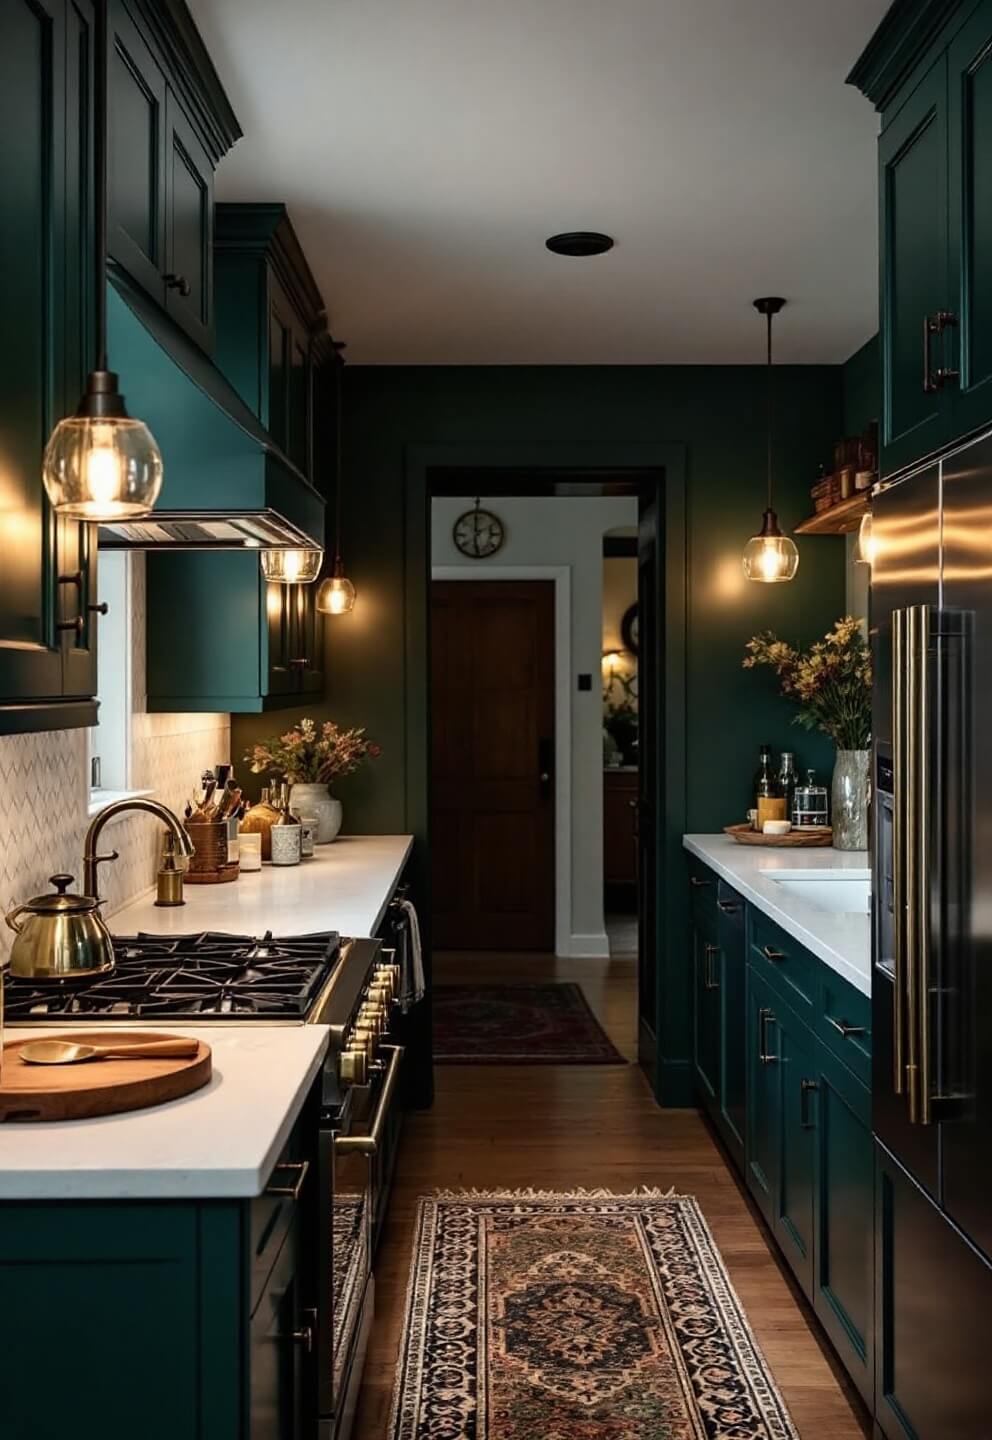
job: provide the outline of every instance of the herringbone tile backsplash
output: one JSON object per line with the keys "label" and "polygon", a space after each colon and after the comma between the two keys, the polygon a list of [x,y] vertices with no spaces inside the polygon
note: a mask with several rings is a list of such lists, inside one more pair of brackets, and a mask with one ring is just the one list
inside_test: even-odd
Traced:
{"label": "herringbone tile backsplash", "polygon": [[[0,905],[5,908],[48,890],[48,878],[58,872],[71,873],[81,883],[83,842],[88,824],[88,738],[85,729],[0,737]],[[155,797],[179,813],[203,770],[230,759],[230,717],[225,714],[150,714],[145,711],[144,590],[143,556],[132,558],[133,692],[131,785],[136,789],[152,789]],[[148,815],[132,815],[112,822],[102,833],[106,848],[119,851],[119,859],[101,868],[101,888],[108,901],[105,913],[109,914],[153,885],[161,843],[160,828]],[[6,958],[13,936],[0,924],[0,962]]]}

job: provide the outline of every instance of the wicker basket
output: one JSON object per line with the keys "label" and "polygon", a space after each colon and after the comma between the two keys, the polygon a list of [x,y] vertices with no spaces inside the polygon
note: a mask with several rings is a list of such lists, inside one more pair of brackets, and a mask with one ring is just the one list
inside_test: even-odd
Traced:
{"label": "wicker basket", "polygon": [[230,861],[228,857],[228,825],[226,821],[212,821],[202,822],[186,821],[185,827],[193,843],[194,851],[184,878],[186,884],[201,884],[226,883],[237,879],[239,872],[238,861]]}

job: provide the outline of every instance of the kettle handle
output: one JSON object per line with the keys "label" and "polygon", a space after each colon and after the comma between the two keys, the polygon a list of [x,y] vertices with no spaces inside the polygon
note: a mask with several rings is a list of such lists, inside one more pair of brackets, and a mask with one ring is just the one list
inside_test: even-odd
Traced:
{"label": "kettle handle", "polygon": [[24,905],[20,905],[9,911],[5,915],[5,922],[10,929],[16,934],[21,934],[23,927],[17,922],[17,918],[27,907]]}

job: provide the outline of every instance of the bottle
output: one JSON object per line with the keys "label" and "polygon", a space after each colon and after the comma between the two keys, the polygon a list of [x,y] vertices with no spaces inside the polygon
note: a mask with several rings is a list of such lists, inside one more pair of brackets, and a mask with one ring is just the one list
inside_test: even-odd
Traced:
{"label": "bottle", "polygon": [[240,831],[250,833],[260,833],[262,849],[262,861],[271,861],[271,829],[278,816],[279,812],[271,802],[270,787],[262,787],[260,802],[250,807],[240,822]]}
{"label": "bottle", "polygon": [[773,768],[771,747],[766,744],[760,747],[758,769],[755,774],[753,786],[755,813],[754,828],[760,833],[766,820],[785,819],[785,802]]}
{"label": "bottle", "polygon": [[782,752],[778,775],[778,783],[780,791],[785,801],[785,813],[783,818],[791,821],[793,812],[795,790],[798,782],[793,752]]}
{"label": "bottle", "polygon": [[276,865],[295,865],[300,863],[302,856],[302,827],[299,818],[292,813],[289,804],[289,785],[284,782],[281,787],[279,813],[271,828],[271,864]]}

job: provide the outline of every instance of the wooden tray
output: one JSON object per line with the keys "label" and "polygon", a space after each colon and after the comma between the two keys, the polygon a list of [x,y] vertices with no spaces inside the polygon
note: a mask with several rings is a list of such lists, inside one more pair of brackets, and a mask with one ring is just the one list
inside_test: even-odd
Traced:
{"label": "wooden tray", "polygon": [[724,827],[724,833],[729,835],[739,843],[746,845],[781,847],[821,847],[830,846],[832,842],[832,828],[828,826],[802,830],[793,830],[783,835],[767,835],[754,831],[750,824],[745,823],[732,826]]}
{"label": "wooden tray", "polygon": [[194,1057],[106,1059],[59,1066],[42,1066],[25,1063],[18,1058],[19,1047],[33,1039],[55,1039],[94,1044],[133,1042],[179,1038],[165,1031],[139,1031],[120,1028],[28,1036],[3,1045],[3,1067],[0,1079],[0,1121],[56,1121],[88,1118],[154,1106],[186,1095],[205,1085],[212,1075],[211,1048],[201,1041]]}

